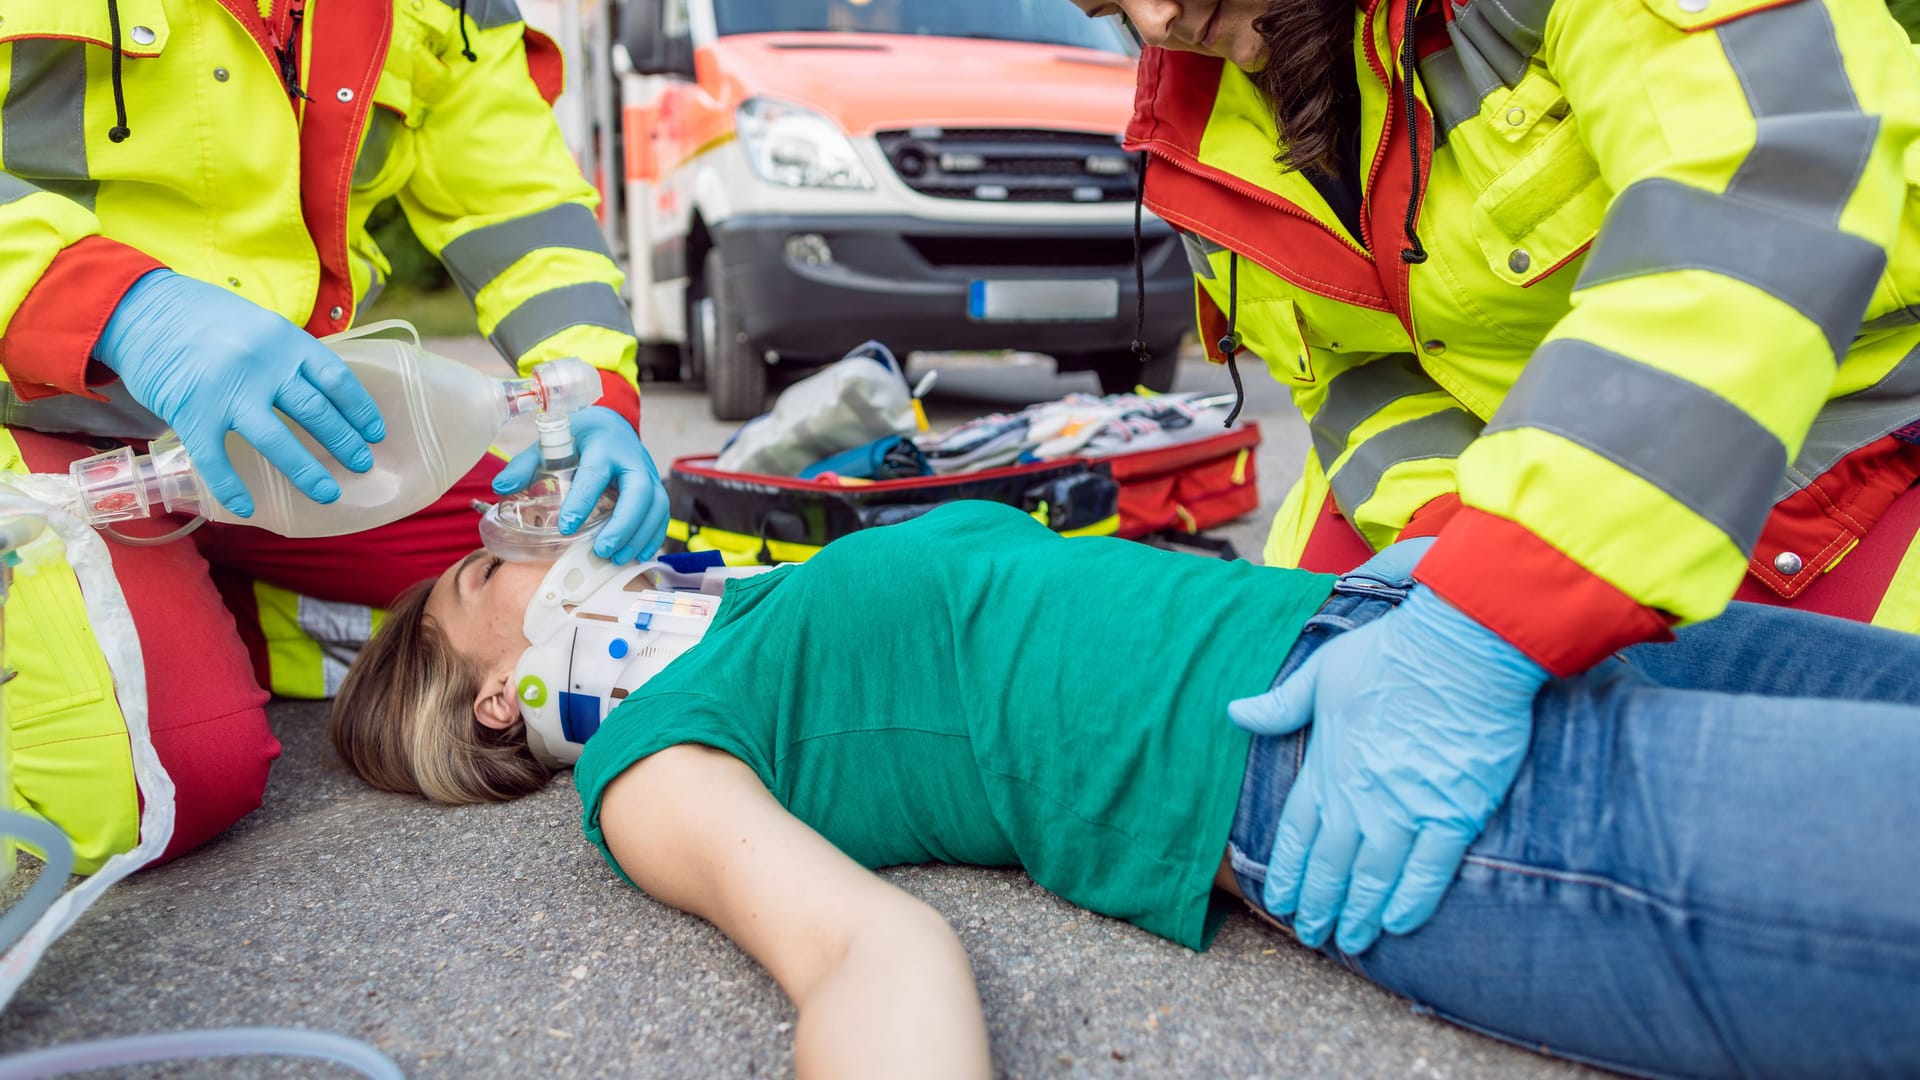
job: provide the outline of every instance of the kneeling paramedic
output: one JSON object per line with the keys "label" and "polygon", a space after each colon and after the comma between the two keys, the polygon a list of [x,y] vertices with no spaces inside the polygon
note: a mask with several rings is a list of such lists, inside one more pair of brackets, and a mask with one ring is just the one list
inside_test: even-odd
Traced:
{"label": "kneeling paramedic", "polygon": [[[1234,704],[1236,722],[1273,736],[1315,725],[1271,855],[1265,904],[1309,941],[1362,953],[1381,931],[1410,934],[1426,922],[1521,768],[1537,688],[1718,612],[1736,595],[1920,632],[1920,199],[1920,62],[1881,0],[1219,0],[1074,0],[1090,16],[1123,13],[1146,42],[1128,145],[1146,155],[1144,204],[1184,230],[1198,279],[1203,342],[1222,363],[1245,349],[1291,390],[1311,429],[1312,451],[1268,541],[1267,562],[1340,572],[1379,555],[1425,585],[1390,615],[1342,637],[1271,693]],[[1541,882],[1575,900],[1601,883]]]}
{"label": "kneeling paramedic", "polygon": [[[374,205],[396,195],[413,229],[475,304],[481,331],[522,372],[552,357],[580,356],[602,371],[602,420],[578,425],[582,509],[614,482],[620,503],[598,542],[603,554],[625,560],[651,553],[664,532],[665,506],[655,469],[639,441],[634,335],[595,212],[596,196],[572,162],[548,105],[563,85],[556,48],[524,24],[512,0],[81,0],[29,0],[8,6],[0,39],[0,246],[0,367],[5,369],[0,464],[14,472],[60,472],[100,442],[177,431],[215,496],[242,517],[252,506],[222,447],[231,431],[246,439],[318,503],[339,498],[338,485],[291,433],[297,424],[347,469],[364,472],[383,430],[379,407],[317,338],[346,329],[381,286],[389,265],[365,228]],[[381,529],[325,540],[288,540],[252,528],[206,526],[189,541],[148,548],[110,544],[145,660],[152,741],[179,794],[169,858],[202,843],[257,806],[278,747],[265,719],[266,690],[310,698],[330,695],[355,651],[401,588],[441,570],[477,543],[475,500],[526,484],[535,461],[507,466],[489,457],[428,511]],[[14,805],[40,814],[73,835],[83,873],[137,842],[138,806],[126,727],[72,574],[42,567],[24,578],[8,608],[7,663],[23,674],[7,689]]]}

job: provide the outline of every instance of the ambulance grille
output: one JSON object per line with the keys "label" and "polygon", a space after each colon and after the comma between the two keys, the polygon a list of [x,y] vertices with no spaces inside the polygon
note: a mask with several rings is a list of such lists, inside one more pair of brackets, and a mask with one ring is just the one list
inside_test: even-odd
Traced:
{"label": "ambulance grille", "polygon": [[1132,201],[1135,188],[1134,159],[1122,150],[1117,136],[1092,133],[1030,129],[918,128],[877,132],[876,139],[898,176],[913,190],[928,197],[992,202],[1099,203]]}

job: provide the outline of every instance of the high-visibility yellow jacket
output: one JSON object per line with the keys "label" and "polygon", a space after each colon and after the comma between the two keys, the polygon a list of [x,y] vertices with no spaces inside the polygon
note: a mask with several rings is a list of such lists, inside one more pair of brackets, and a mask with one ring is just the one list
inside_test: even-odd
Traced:
{"label": "high-visibility yellow jacket", "polygon": [[19,0],[0,15],[0,358],[17,397],[30,401],[58,391],[84,395],[110,373],[86,365],[96,335],[131,282],[157,264],[222,285],[320,336],[345,329],[389,268],[364,226],[375,204],[396,194],[422,244],[442,260],[476,306],[480,330],[523,370],[555,355],[580,355],[607,373],[608,402],[637,417],[633,338],[616,268],[594,215],[598,197],[571,159],[548,103],[560,88],[559,59],[550,42],[525,27],[513,0]]}
{"label": "high-visibility yellow jacket", "polygon": [[[1294,395],[1314,438],[1307,478],[1276,525],[1270,560],[1296,559],[1325,490],[1372,545],[1439,531],[1419,577],[1558,674],[1581,669],[1616,648],[1720,612],[1747,570],[1790,598],[1833,564],[1920,473],[1920,448],[1894,434],[1920,415],[1920,60],[1880,0],[1481,0],[1417,13],[1413,86],[1420,196],[1414,200],[1401,50],[1407,0],[1362,0],[1353,45],[1360,97],[1364,228],[1352,236],[1308,178],[1275,164],[1276,122],[1244,72],[1211,58],[1148,49],[1128,144],[1149,153],[1147,205],[1190,234],[1210,352],[1229,312],[1244,343]],[[1403,259],[1410,202],[1426,259]]]}

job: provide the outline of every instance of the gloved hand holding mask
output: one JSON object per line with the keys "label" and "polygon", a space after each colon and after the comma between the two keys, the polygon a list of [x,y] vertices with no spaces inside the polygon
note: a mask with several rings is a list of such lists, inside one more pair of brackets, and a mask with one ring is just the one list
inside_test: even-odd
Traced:
{"label": "gloved hand holding mask", "polygon": [[[560,514],[560,532],[570,535],[577,531],[611,483],[617,485],[617,500],[608,521],[595,538],[594,553],[619,564],[653,556],[664,540],[668,519],[668,501],[656,467],[633,425],[611,409],[595,405],[573,415],[570,425],[580,458]],[[543,460],[538,443],[516,455],[493,480],[493,490],[502,496],[521,490],[534,480]]]}

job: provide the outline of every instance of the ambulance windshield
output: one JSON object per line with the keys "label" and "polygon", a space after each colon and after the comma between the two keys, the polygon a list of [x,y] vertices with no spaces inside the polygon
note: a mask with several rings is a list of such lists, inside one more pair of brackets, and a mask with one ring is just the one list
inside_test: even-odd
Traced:
{"label": "ambulance windshield", "polygon": [[1058,0],[890,0],[714,0],[714,11],[720,35],[807,31],[857,32],[1016,41],[1081,48],[1130,56],[1134,46],[1116,18],[1088,19],[1076,8]]}

